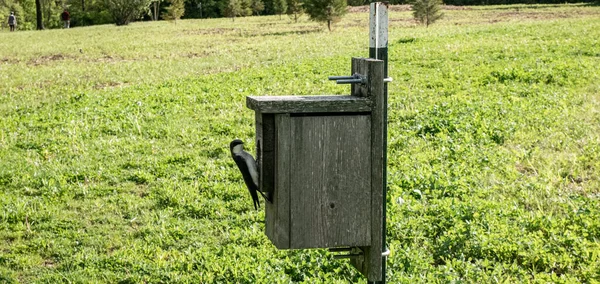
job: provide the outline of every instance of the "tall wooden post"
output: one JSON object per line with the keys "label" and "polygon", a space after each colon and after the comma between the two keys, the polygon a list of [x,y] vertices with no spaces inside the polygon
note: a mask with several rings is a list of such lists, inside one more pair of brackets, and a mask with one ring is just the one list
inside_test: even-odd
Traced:
{"label": "tall wooden post", "polygon": [[359,246],[362,257],[351,258],[351,264],[364,275],[366,276],[369,282],[383,281],[383,269],[382,254],[384,251],[381,244],[384,243],[385,231],[382,227],[384,225],[385,193],[385,133],[385,108],[386,108],[383,91],[384,87],[384,65],[382,60],[354,58],[352,60],[352,74],[359,74],[367,76],[365,84],[352,84],[351,96],[362,97],[369,99],[372,108],[370,113],[371,117],[371,172],[370,176],[371,186],[370,190],[371,194],[370,219],[370,242],[368,246]]}
{"label": "tall wooden post", "polygon": [[[369,57],[375,59],[382,60],[384,64],[383,78],[388,78],[388,2],[375,2],[370,4],[370,34]],[[387,83],[383,85],[382,117],[382,125],[383,139],[382,144],[383,157],[382,194],[382,227],[381,250],[386,256],[382,256],[381,261],[381,280],[372,281],[369,277],[369,283],[385,283],[386,267],[387,254],[388,250],[386,243],[386,212],[387,178],[387,126],[388,116],[387,112],[388,98]]]}

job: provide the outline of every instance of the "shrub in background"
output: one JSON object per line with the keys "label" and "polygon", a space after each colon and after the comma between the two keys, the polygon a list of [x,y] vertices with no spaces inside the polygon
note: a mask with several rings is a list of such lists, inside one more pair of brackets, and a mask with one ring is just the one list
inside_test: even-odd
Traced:
{"label": "shrub in background", "polygon": [[331,25],[341,20],[341,17],[345,15],[347,11],[347,4],[346,0],[305,0],[304,5],[305,12],[308,14],[310,19],[314,21],[321,22],[326,22],[328,27],[329,31],[331,31]]}
{"label": "shrub in background", "polygon": [[441,11],[442,0],[414,0],[412,3],[413,17],[419,22],[428,26],[443,17],[443,13]]}
{"label": "shrub in background", "polygon": [[294,19],[294,22],[297,22],[298,19],[304,12],[303,4],[301,0],[288,0],[287,3],[287,13],[290,18]]}
{"label": "shrub in background", "polygon": [[251,7],[252,5],[252,12],[257,15],[258,15],[265,10],[265,6],[263,1],[261,0],[252,0]]}
{"label": "shrub in background", "polygon": [[167,20],[171,20],[175,21],[180,19],[183,15],[185,11],[184,2],[184,0],[169,0],[170,6],[166,8],[166,12],[162,14],[162,17]]}
{"label": "shrub in background", "polygon": [[105,0],[105,4],[107,8],[112,16],[113,20],[116,25],[128,25],[132,21],[142,16],[144,12],[148,10],[150,4],[150,0]]}

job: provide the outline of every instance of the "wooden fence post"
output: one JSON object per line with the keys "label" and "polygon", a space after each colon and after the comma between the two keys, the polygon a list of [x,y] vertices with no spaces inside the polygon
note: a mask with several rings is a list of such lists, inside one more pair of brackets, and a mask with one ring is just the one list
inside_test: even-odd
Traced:
{"label": "wooden fence post", "polygon": [[[388,79],[388,2],[375,2],[370,4],[370,34],[369,57],[383,61],[384,66],[383,71],[383,78]],[[382,143],[383,157],[382,190],[382,224],[381,251],[387,254],[381,257],[381,276],[373,280],[369,277],[369,282],[376,283],[385,283],[386,265],[387,255],[389,253],[386,242],[386,214],[387,184],[387,126],[388,116],[387,112],[388,96],[387,84],[383,84],[383,94],[381,111],[383,139]]]}

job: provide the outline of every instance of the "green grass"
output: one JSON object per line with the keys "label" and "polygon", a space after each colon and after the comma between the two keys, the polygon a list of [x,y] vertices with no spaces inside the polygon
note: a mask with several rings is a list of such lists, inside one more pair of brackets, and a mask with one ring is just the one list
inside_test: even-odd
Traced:
{"label": "green grass", "polygon": [[[296,25],[278,17],[263,17],[148,23],[135,23],[126,27],[104,26],[58,30],[3,33],[0,53],[0,282],[45,283],[70,282],[140,283],[144,282],[321,283],[365,281],[345,260],[336,260],[325,250],[277,251],[264,235],[264,212],[256,212],[226,147],[233,138],[241,138],[254,149],[254,113],[244,106],[247,95],[346,94],[349,88],[327,81],[327,76],[349,74],[350,58],[368,55],[367,13],[349,14],[332,33],[304,19]],[[389,87],[388,241],[392,251],[387,275],[389,283],[440,282],[539,282],[600,283],[600,46],[600,7],[580,5],[526,6],[487,6],[446,12],[445,18],[428,29],[414,25],[408,12],[390,12],[390,74],[395,80]]]}

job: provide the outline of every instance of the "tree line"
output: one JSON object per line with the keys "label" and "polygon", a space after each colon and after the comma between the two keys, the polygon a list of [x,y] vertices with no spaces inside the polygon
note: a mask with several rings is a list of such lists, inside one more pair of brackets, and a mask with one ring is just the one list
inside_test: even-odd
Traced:
{"label": "tree line", "polygon": [[[233,18],[254,15],[286,15],[296,21],[301,14],[306,13],[312,20],[324,22],[330,27],[344,14],[347,5],[354,6],[366,5],[371,1],[365,0],[0,0],[0,13],[6,17],[13,11],[18,19],[18,29],[25,30],[61,27],[60,13],[66,8],[71,14],[71,26],[85,26],[105,24],[125,25],[134,20],[167,20],[209,18],[228,17]],[[451,5],[485,5],[508,4],[548,4],[582,2],[581,0],[443,0],[444,4]],[[390,0],[389,4],[416,4],[419,0]],[[585,2],[594,2],[591,0],[582,0]]]}
{"label": "tree line", "polygon": [[57,28],[61,27],[60,15],[64,9],[69,10],[71,27],[107,24],[125,25],[136,20],[170,20],[227,17],[231,18],[255,15],[273,15],[288,16],[295,21],[305,12],[313,20],[326,22],[329,27],[341,17],[346,12],[347,0],[0,0],[0,13],[8,17],[11,11],[17,15],[19,29],[23,30]]}

